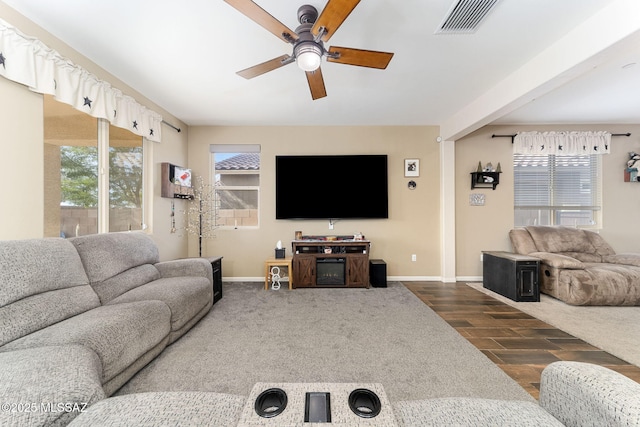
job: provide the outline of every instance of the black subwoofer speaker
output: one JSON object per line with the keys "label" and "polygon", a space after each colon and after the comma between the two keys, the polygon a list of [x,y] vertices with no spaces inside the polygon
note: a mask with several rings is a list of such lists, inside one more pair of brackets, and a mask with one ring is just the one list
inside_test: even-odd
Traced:
{"label": "black subwoofer speaker", "polygon": [[387,287],[387,278],[386,264],[384,260],[380,259],[371,259],[369,268],[370,274],[370,282],[372,287]]}

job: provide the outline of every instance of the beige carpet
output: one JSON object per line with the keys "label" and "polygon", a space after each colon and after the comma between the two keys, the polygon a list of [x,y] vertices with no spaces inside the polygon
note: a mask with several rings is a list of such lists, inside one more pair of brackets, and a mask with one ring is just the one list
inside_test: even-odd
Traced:
{"label": "beige carpet", "polygon": [[515,302],[483,287],[482,283],[467,283],[467,285],[495,298],[591,344],[617,357],[640,367],[640,307],[570,306],[559,300],[543,294],[540,302]]}
{"label": "beige carpet", "polygon": [[277,291],[265,291],[262,283],[224,283],[223,297],[199,323],[129,381],[117,394],[151,391],[215,391],[247,396],[256,382],[278,383],[314,382],[349,383],[381,383],[390,401],[457,396],[520,400],[534,400],[527,392],[403,285],[396,282],[385,288],[357,289],[297,289],[290,291],[284,287]]}

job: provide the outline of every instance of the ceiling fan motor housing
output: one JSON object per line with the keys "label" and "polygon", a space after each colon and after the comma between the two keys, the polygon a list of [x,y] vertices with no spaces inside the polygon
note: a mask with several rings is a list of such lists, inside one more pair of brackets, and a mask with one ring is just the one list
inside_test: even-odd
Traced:
{"label": "ceiling fan motor housing", "polygon": [[[311,32],[312,26],[313,28],[313,23],[306,23],[298,26],[295,31],[298,36],[297,44],[301,42],[315,42],[314,36]],[[318,44],[323,43],[320,41],[318,41]]]}
{"label": "ceiling fan motor housing", "polygon": [[318,16],[318,11],[314,6],[310,5],[302,5],[298,10],[298,21],[302,24],[310,23],[314,24]]}

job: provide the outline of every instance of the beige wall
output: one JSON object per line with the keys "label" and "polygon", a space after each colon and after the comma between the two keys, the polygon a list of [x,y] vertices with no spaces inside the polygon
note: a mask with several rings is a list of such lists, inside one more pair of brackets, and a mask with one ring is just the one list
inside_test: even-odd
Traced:
{"label": "beige wall", "polygon": [[2,132],[0,139],[0,145],[2,149],[3,179],[0,215],[0,239],[37,238],[43,235],[44,226],[43,222],[44,200],[43,192],[44,160],[43,130],[42,111],[43,105],[41,96],[30,91],[25,87],[0,77],[0,98],[11,102],[0,102],[0,128]]}
{"label": "beige wall", "polygon": [[[611,146],[611,153],[603,156],[602,182],[603,186],[603,228],[599,233],[619,252],[640,252],[640,247],[637,243],[640,232],[636,225],[640,206],[640,183],[628,183],[623,181],[623,171],[630,151],[640,152],[640,125],[556,125],[552,126],[487,126],[456,142],[456,253],[458,277],[478,277],[482,276],[481,250],[512,250],[507,233],[513,226],[513,175],[512,146],[510,138],[491,138],[492,134],[514,134],[519,131],[584,130],[605,130],[614,133],[632,132],[630,137],[614,137]],[[478,160],[485,164],[491,161],[495,167],[499,161],[503,172],[496,190],[486,189],[470,189],[470,173],[476,170]],[[485,206],[469,206],[469,196],[472,192],[485,194]]]}
{"label": "beige wall", "polygon": [[[153,171],[153,181],[152,192],[153,196],[152,227],[149,231],[152,235],[159,248],[161,260],[167,260],[186,257],[188,253],[187,244],[188,238],[180,232],[171,232],[171,207],[173,202],[176,212],[180,207],[181,201],[167,198],[160,197],[161,191],[161,163],[168,162],[184,166],[188,163],[187,152],[189,131],[184,125],[180,133],[167,127],[163,128],[162,143],[150,143],[152,152],[151,163],[146,165]],[[180,216],[176,214],[177,226],[180,226]]]}
{"label": "beige wall", "polygon": [[[331,235],[361,232],[372,241],[371,257],[385,259],[389,276],[440,277],[439,227],[439,147],[435,140],[438,135],[438,127],[195,127],[190,129],[189,146],[189,166],[198,174],[209,179],[209,145],[214,143],[237,144],[261,144],[261,158],[260,228],[256,230],[218,230],[216,238],[208,241],[203,256],[223,255],[223,272],[226,277],[262,277],[264,259],[273,256],[276,242],[281,239],[289,255],[295,230],[301,230],[305,234]],[[275,156],[288,154],[387,154],[389,178],[389,220],[338,220],[331,231],[327,220],[307,220],[301,221],[275,220],[275,169]],[[420,177],[416,178],[417,188],[412,191],[407,188],[408,181],[403,172],[405,158],[420,158]],[[194,241],[190,247],[190,254],[198,253]],[[411,254],[416,254],[418,262],[411,262]]]}

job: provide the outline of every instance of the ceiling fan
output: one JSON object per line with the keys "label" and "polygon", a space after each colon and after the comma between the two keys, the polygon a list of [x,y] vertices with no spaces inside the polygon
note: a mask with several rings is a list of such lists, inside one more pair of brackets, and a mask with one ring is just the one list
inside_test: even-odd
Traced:
{"label": "ceiling fan", "polygon": [[294,62],[305,72],[313,100],[327,96],[320,66],[323,55],[330,62],[381,69],[385,69],[393,57],[392,53],[333,46],[327,49],[323,45],[327,42],[357,5],[360,0],[329,0],[319,17],[316,8],[310,5],[303,5],[298,10],[298,20],[300,24],[294,32],[251,0],[224,0],[230,5],[284,41],[293,45],[293,51],[291,55],[284,55],[240,71],[236,73],[244,78],[250,79]]}

